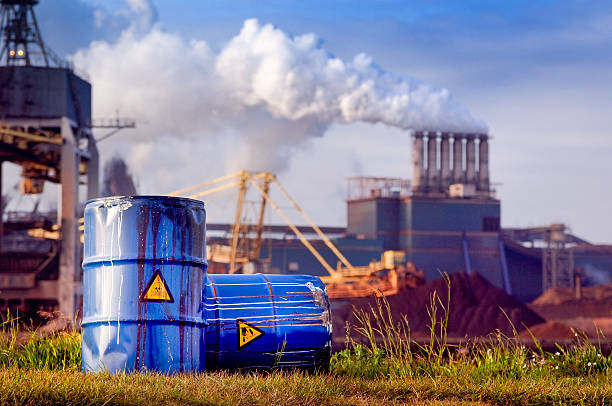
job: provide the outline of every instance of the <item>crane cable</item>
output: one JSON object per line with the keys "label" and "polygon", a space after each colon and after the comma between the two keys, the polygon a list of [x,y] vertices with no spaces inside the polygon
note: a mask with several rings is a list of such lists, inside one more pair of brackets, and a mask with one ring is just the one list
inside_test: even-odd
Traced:
{"label": "crane cable", "polygon": [[249,176],[249,180],[253,185],[283,219],[300,240],[302,243],[324,267],[332,277],[337,275],[337,272],[319,253],[303,235],[299,230],[290,220],[284,213],[280,208],[270,197],[259,185],[252,176]]}
{"label": "crane cable", "polygon": [[303,217],[315,231],[322,239],[327,247],[331,250],[350,271],[353,272],[355,271],[352,265],[346,258],[329,239],[315,223],[311,219],[306,213],[288,193],[273,175],[272,179],[282,193],[288,201],[292,203],[295,208]]}

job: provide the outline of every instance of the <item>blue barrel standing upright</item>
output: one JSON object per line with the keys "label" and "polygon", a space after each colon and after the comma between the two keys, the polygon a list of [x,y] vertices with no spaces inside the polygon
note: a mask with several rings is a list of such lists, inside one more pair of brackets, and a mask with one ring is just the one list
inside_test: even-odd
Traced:
{"label": "blue barrel standing upright", "polygon": [[207,323],[205,339],[206,363],[207,370],[222,369],[268,369],[278,367],[291,367],[311,370],[328,368],[331,351],[332,331],[329,304],[325,287],[318,277],[306,275],[270,275],[258,274],[246,275],[207,274],[205,289],[205,316]]}
{"label": "blue barrel standing upright", "polygon": [[204,370],[205,360],[201,348],[204,330],[202,286],[205,281],[206,262],[205,257],[205,210],[203,202],[182,198],[137,196],[104,198],[89,201],[85,209],[85,227],[83,297],[83,353],[82,368],[84,372],[107,371],[111,373],[149,370],[166,373],[195,372]]}

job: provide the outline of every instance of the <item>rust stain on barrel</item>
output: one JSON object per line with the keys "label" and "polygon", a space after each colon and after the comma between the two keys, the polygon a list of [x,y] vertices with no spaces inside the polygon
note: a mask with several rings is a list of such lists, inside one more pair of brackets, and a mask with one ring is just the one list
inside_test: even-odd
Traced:
{"label": "rust stain on barrel", "polygon": [[[157,239],[159,231],[159,227],[161,219],[161,214],[158,208],[154,207],[149,210],[149,214],[151,219],[151,230],[152,236],[151,240],[152,244],[152,268],[154,272],[156,270],[157,260]],[[146,341],[147,331],[148,307],[148,301],[144,301],[144,320],[142,321],[143,329],[143,351]],[[144,355],[143,360],[144,362]]]}
{"label": "rust stain on barrel", "polygon": [[186,217],[183,213],[181,232],[181,248],[180,252],[182,257],[181,264],[180,287],[179,312],[179,352],[180,372],[183,372],[184,354],[184,343],[185,323],[184,319],[186,310],[185,307],[185,298],[186,292],[184,288],[185,265],[186,265],[185,259],[186,241],[186,229],[188,226],[186,223]]}
{"label": "rust stain on barrel", "polygon": [[[147,236],[149,217],[148,208],[140,207],[140,213],[137,224],[138,232],[138,256],[137,260],[138,264],[138,293],[143,291],[144,285],[144,276],[146,253]],[[144,350],[141,345],[144,347],[144,342],[140,343],[143,338],[142,327],[143,329],[143,301],[139,293],[138,306],[137,336],[136,355],[135,361],[136,363],[135,368],[137,371],[140,367],[140,360],[141,354]]]}

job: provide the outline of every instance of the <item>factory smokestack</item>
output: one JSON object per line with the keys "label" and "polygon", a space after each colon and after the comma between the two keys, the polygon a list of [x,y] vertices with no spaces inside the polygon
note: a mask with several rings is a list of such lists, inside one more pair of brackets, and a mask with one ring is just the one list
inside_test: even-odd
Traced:
{"label": "factory smokestack", "polygon": [[424,156],[424,134],[420,131],[416,131],[413,135],[413,149],[412,153],[413,163],[413,172],[412,189],[414,193],[420,193],[424,192],[425,175]]}
{"label": "factory smokestack", "polygon": [[105,164],[104,171],[104,177],[102,195],[103,197],[114,196],[132,196],[138,194],[133,180],[127,165],[123,159],[119,157],[113,157]]}
{"label": "factory smokestack", "polygon": [[489,156],[488,143],[488,136],[485,134],[481,134],[479,140],[480,138],[479,147],[479,190],[487,193],[490,191],[489,168],[489,161],[488,154]]}
{"label": "factory smokestack", "polygon": [[463,155],[464,148],[463,145],[463,134],[454,134],[453,149],[453,183],[458,184],[464,183]]}
{"label": "factory smokestack", "polygon": [[437,133],[430,131],[428,133],[427,150],[428,148],[427,165],[427,183],[429,192],[434,192],[438,191],[439,186],[439,182],[437,162],[437,152],[438,148],[437,141]]}
{"label": "factory smokestack", "polygon": [[[488,134],[467,134],[442,132],[439,136],[437,132],[431,131],[427,132],[417,131],[413,133],[413,193],[437,196],[441,193],[452,196],[456,196],[456,190],[461,190],[461,197],[474,197],[477,190],[482,197],[488,197],[490,192]],[[459,189],[449,187],[454,184],[465,185]],[[424,148],[426,144],[427,164],[424,163]],[[475,165],[478,156],[478,171]],[[451,155],[451,137],[452,139],[452,158]],[[475,145],[478,138],[478,149]]]}
{"label": "factory smokestack", "polygon": [[451,176],[450,169],[450,135],[447,133],[441,133],[440,160],[440,186],[439,190],[445,193],[450,185]]}
{"label": "factory smokestack", "polygon": [[465,184],[472,185],[476,186],[476,160],[475,137],[472,133],[465,136],[467,140],[466,147],[466,179]]}

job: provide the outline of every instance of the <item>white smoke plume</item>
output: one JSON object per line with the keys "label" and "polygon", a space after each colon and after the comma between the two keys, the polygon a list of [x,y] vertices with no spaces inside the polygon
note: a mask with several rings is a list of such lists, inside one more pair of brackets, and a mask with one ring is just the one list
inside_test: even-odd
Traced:
{"label": "white smoke plume", "polygon": [[241,31],[218,53],[212,51],[205,41],[187,40],[177,34],[167,32],[153,22],[156,13],[147,0],[129,0],[130,12],[141,11],[143,16],[114,42],[98,41],[72,56],[76,66],[89,72],[94,88],[94,116],[113,116],[116,110],[145,124],[146,130],[130,137],[141,143],[166,137],[181,137],[199,142],[219,143],[221,138],[231,138],[234,142],[230,152],[232,163],[225,162],[226,169],[244,168],[277,172],[286,169],[292,153],[310,139],[323,136],[330,124],[359,122],[380,123],[404,129],[429,129],[459,132],[487,132],[486,126],[452,98],[447,90],[435,88],[413,78],[388,72],[380,68],[365,54],[356,55],[352,61],[344,61],[327,52],[314,34],[307,34],[293,37],[271,25],[262,25],[255,19],[245,21]]}
{"label": "white smoke plume", "polygon": [[261,26],[256,20],[246,20],[240,33],[232,39],[216,60],[216,71],[235,100],[246,106],[262,105],[276,117],[292,120],[312,117],[325,124],[336,121],[347,123],[359,121],[374,123],[381,123],[406,129],[426,130],[430,129],[460,132],[486,132],[486,126],[472,117],[467,110],[453,100],[446,89],[436,89],[416,79],[381,70],[366,54],[359,54],[351,61],[344,61],[333,56],[324,49],[315,35],[310,34],[293,37],[270,25]]}

